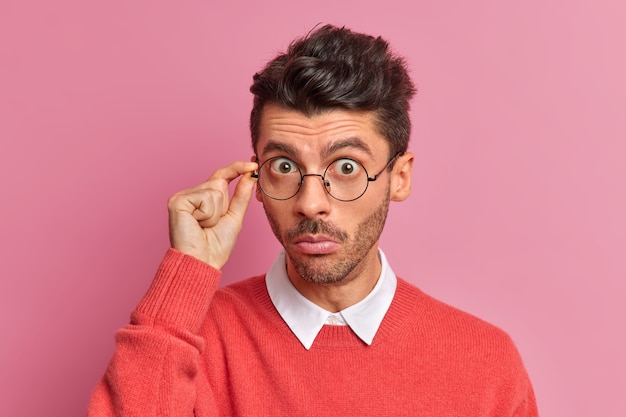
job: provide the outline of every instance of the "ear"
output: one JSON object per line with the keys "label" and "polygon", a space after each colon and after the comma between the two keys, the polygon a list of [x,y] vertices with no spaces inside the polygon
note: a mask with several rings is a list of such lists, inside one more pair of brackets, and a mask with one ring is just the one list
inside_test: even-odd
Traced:
{"label": "ear", "polygon": [[[257,181],[256,185],[255,186],[255,196],[258,201],[261,202],[263,201],[263,193],[260,188]],[[253,162],[258,162],[258,159],[255,154],[250,157],[250,161]]]}
{"label": "ear", "polygon": [[390,199],[393,201],[403,201],[410,195],[411,187],[411,179],[414,156],[411,152],[407,152],[398,157],[391,173],[390,192]]}

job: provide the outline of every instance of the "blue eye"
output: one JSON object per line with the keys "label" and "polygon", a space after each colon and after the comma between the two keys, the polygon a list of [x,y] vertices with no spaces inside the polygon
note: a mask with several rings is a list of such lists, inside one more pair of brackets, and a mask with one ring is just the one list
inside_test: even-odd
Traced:
{"label": "blue eye", "polygon": [[272,160],[270,164],[272,171],[278,174],[287,174],[292,173],[298,171],[297,165],[289,159],[281,157]]}

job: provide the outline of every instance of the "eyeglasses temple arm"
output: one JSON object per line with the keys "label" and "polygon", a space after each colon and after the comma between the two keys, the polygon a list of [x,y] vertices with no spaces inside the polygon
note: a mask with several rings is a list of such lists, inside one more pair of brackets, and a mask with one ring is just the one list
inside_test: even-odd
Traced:
{"label": "eyeglasses temple arm", "polygon": [[405,153],[400,151],[395,154],[387,163],[377,174],[372,177],[368,177],[368,182],[376,181],[381,174],[387,169],[392,162],[400,156],[404,154]]}

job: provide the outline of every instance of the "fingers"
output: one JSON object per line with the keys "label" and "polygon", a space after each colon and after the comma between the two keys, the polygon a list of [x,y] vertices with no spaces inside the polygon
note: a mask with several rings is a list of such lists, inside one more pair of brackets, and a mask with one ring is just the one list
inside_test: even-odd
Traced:
{"label": "fingers", "polygon": [[251,177],[251,172],[248,172],[240,179],[235,189],[229,205],[229,211],[234,216],[238,223],[242,223],[253,193],[254,187],[256,183],[255,179]]}
{"label": "fingers", "polygon": [[[256,181],[249,175],[258,168],[258,164],[254,162],[245,162],[239,161],[217,170],[201,187],[206,186],[213,186],[219,188],[219,194],[213,193],[212,198],[219,199],[219,203],[214,200],[215,210],[219,209],[217,204],[221,203],[220,217],[225,215],[229,212],[240,222],[242,221],[250,201],[253,188]],[[228,184],[239,177],[241,177],[236,187],[232,198],[229,201],[228,194]]]}
{"label": "fingers", "polygon": [[[170,237],[171,246],[183,252],[202,260],[219,269],[228,259],[242,226],[244,216],[256,181],[251,176],[251,172],[257,168],[257,164],[253,162],[235,162],[214,172],[208,180],[195,187],[177,193],[170,198],[168,202]],[[240,178],[235,188],[232,199],[229,199],[229,183]]]}
{"label": "fingers", "polygon": [[256,162],[251,162],[237,161],[225,167],[219,169],[213,173],[207,182],[214,180],[224,180],[228,183],[240,176],[251,172],[257,169],[258,165]]}
{"label": "fingers", "polygon": [[187,202],[191,204],[189,208],[194,219],[197,220],[201,227],[210,227],[217,223],[222,216],[227,212],[228,206],[228,198],[226,192],[222,190],[199,190],[187,196]]}
{"label": "fingers", "polygon": [[[250,174],[259,166],[254,162],[245,162],[239,161],[217,170],[204,182],[195,187],[180,192],[171,197],[168,203],[168,207],[171,214],[184,214],[191,215],[202,228],[212,227],[225,215],[230,211],[241,222],[250,200],[255,181]],[[228,184],[238,177],[242,177],[235,189],[232,201],[229,198]]]}

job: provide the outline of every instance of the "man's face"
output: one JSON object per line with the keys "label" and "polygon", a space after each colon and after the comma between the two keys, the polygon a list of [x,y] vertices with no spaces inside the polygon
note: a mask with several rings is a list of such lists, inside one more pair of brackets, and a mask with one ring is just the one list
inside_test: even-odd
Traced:
{"label": "man's face", "polygon": [[[275,200],[266,196],[257,185],[257,199],[262,202],[272,230],[286,251],[289,275],[292,280],[297,277],[311,284],[329,284],[346,282],[379,267],[377,252],[378,240],[384,226],[390,199],[404,199],[390,190],[399,181],[393,181],[396,169],[392,173],[384,170],[377,181],[370,182],[366,192],[357,200],[346,202],[336,200],[325,191],[322,180],[319,176],[306,176],[298,193],[288,200]],[[375,130],[373,113],[336,110],[310,117],[298,112],[269,104],[264,108],[260,126],[260,133],[256,151],[260,164],[274,157],[286,158],[290,164],[295,163],[303,174],[323,174],[330,163],[338,159],[347,158],[360,162],[371,177],[380,171],[390,159],[387,141]]]}

